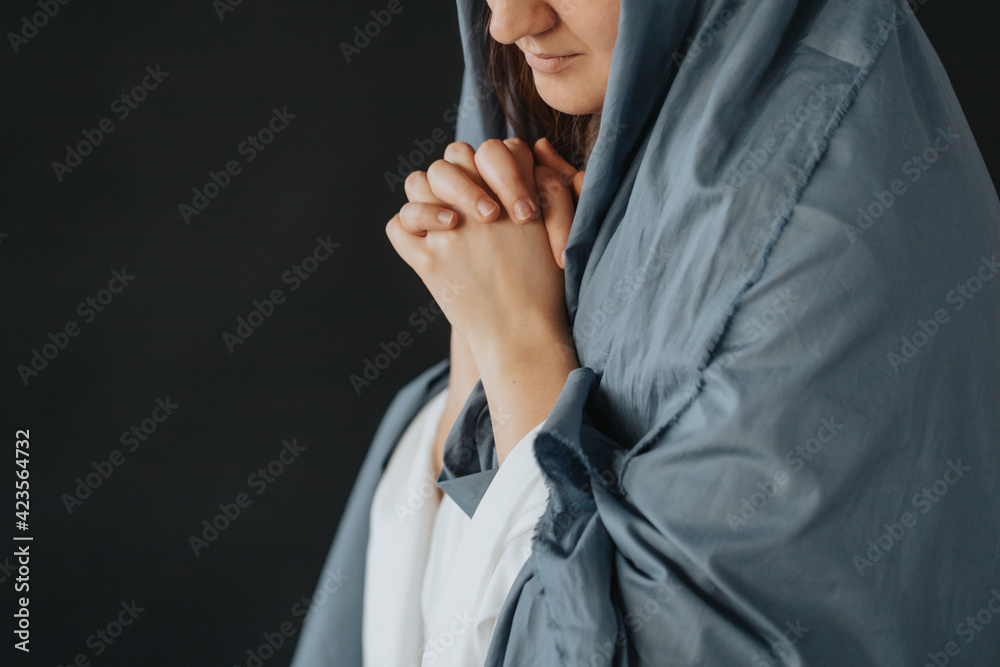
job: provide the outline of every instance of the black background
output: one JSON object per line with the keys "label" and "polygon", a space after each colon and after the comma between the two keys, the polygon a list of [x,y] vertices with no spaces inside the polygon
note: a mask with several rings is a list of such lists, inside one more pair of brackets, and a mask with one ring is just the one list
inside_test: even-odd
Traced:
{"label": "black background", "polygon": [[[68,665],[82,652],[96,665],[246,665],[247,653],[287,621],[301,627],[292,606],[310,596],[351,486],[382,412],[402,384],[447,354],[448,324],[440,318],[421,331],[417,322],[432,298],[384,237],[384,224],[405,200],[400,186],[392,192],[384,175],[438,131],[452,138],[462,65],[454,3],[402,0],[401,11],[348,63],[340,47],[387,2],[242,2],[220,18],[212,2],[104,3],[71,0],[15,54],[6,36],[40,8],[31,0],[5,1],[1,13],[0,245],[2,444],[0,448],[0,582],[4,664]],[[928,1],[916,13],[944,62],[994,179],[998,176],[997,82],[1000,11],[994,3]],[[13,521],[14,431],[31,429],[31,657],[13,650]],[[187,225],[177,209],[233,158],[243,170]],[[277,287],[287,299],[231,354],[222,337]],[[236,520],[196,556],[188,540],[242,491],[253,499]],[[105,117],[116,127],[61,183],[51,167]],[[81,330],[26,386],[17,370],[72,320]],[[359,394],[349,380],[403,331],[414,340]],[[125,459],[70,515],[63,499],[116,448]],[[86,641],[133,600],[145,611],[98,657]],[[251,163],[236,148],[284,107],[295,117]],[[180,407],[131,453],[118,438],[152,414],[156,399],[168,399]],[[123,268],[136,278],[88,323],[76,308]],[[319,237],[341,244],[295,292],[281,276],[313,251]],[[247,477],[273,460],[293,437],[306,450],[258,495]],[[123,120],[110,106],[157,65],[169,75]],[[297,632],[264,665],[288,665]],[[418,168],[441,156],[440,142]]]}

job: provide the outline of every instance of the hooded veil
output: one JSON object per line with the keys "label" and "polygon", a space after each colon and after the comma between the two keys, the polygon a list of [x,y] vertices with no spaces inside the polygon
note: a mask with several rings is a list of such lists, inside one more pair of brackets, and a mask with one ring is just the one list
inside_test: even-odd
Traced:
{"label": "hooded veil", "polygon": [[[566,301],[580,368],[571,373],[534,446],[551,497],[527,558],[497,620],[487,665],[887,665],[1000,664],[1000,585],[1000,504],[995,501],[1000,435],[1000,203],[953,90],[917,19],[920,0],[623,0],[606,100],[566,250]],[[361,610],[368,512],[378,479],[408,421],[447,383],[448,360],[441,361],[400,390],[381,423],[337,531],[293,665],[361,665]],[[470,516],[498,467],[481,383],[469,397],[447,441],[439,485]],[[480,0],[458,0],[466,67],[457,139],[476,146],[508,131],[485,73]]]}

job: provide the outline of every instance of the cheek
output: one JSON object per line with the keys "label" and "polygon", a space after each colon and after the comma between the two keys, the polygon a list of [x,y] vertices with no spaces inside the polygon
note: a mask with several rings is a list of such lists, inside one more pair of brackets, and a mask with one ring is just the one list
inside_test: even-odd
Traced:
{"label": "cheek", "polygon": [[618,25],[620,4],[618,0],[612,0],[594,1],[583,4],[581,0],[574,0],[578,5],[575,20],[574,32],[585,42],[594,54],[607,54],[609,58],[616,40]]}
{"label": "cheek", "polygon": [[[570,26],[580,41],[586,45],[588,56],[588,70],[592,72],[602,72],[606,75],[609,71],[617,35],[618,12],[617,3],[612,7],[587,7],[587,11],[580,10],[576,12],[575,25]],[[605,3],[595,3],[599,5]]]}

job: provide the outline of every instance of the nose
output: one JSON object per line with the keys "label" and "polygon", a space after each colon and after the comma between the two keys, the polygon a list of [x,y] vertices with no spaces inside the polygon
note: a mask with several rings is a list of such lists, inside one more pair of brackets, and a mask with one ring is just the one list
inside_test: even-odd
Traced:
{"label": "nose", "polygon": [[558,16],[549,3],[541,0],[495,0],[490,3],[491,13],[489,30],[493,39],[500,43],[511,44],[526,36],[540,34],[552,28],[558,21]]}

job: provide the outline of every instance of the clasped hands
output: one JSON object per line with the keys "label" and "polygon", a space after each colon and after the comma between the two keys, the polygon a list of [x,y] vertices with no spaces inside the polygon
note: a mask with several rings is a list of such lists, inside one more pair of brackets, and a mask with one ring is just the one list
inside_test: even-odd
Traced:
{"label": "clasped hands", "polygon": [[486,140],[477,151],[464,142],[450,143],[443,158],[431,164],[426,172],[414,171],[404,181],[408,201],[386,226],[387,236],[400,257],[416,271],[438,303],[455,331],[463,337],[479,364],[485,359],[503,360],[529,347],[556,344],[571,346],[564,301],[564,251],[584,174],[562,159],[546,139],[538,140],[533,149],[520,139]]}

